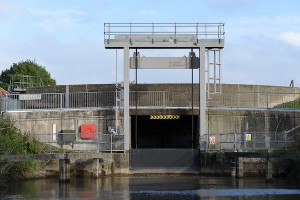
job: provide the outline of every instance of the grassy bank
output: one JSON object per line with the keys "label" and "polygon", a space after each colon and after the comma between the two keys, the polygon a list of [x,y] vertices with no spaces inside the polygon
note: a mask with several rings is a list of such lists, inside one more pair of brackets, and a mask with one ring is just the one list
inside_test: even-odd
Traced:
{"label": "grassy bank", "polygon": [[[15,125],[12,119],[6,117],[0,116],[0,155],[9,155],[32,154],[36,154],[41,152],[43,145],[33,138],[29,137],[27,133],[21,133],[19,129]],[[37,167],[36,161],[25,161],[23,162],[0,162],[0,185],[2,187],[11,182],[13,182],[29,177],[31,173],[35,171]]]}
{"label": "grassy bank", "polygon": [[300,107],[300,99],[298,99],[296,100],[280,104],[274,107],[277,108],[286,108],[295,109],[299,109]]}

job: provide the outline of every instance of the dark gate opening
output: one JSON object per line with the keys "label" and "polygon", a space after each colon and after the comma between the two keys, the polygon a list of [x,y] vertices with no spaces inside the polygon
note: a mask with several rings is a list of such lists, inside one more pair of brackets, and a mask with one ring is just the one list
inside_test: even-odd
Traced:
{"label": "dark gate opening", "polygon": [[[176,119],[169,119],[168,116],[151,116],[147,115],[137,116],[132,115],[131,118],[131,143],[132,149],[197,149],[199,140],[198,133],[198,116],[186,115],[180,115],[178,120],[174,117],[172,117]],[[154,118],[163,118],[161,119],[152,119]]]}

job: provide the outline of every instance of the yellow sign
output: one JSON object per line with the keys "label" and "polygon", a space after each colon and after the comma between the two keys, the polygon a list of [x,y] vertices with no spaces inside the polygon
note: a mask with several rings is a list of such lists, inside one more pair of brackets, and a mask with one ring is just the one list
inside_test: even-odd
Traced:
{"label": "yellow sign", "polygon": [[163,120],[174,119],[180,119],[180,115],[150,115],[150,120],[158,120],[165,119]]}
{"label": "yellow sign", "polygon": [[251,141],[251,134],[246,134],[246,141]]}

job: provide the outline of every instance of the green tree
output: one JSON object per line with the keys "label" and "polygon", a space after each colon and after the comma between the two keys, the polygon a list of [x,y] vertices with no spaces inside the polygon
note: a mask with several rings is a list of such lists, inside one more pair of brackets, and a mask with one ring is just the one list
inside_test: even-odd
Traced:
{"label": "green tree", "polygon": [[50,73],[46,71],[45,67],[42,66],[38,64],[34,61],[28,60],[25,61],[22,61],[18,63],[13,63],[13,65],[8,69],[2,71],[0,77],[0,83],[1,83],[0,87],[4,88],[5,89],[9,89],[9,85],[11,84],[11,80],[12,82],[20,84],[19,87],[23,88],[35,86],[40,86],[44,85],[51,86],[56,85],[56,81],[52,78],[51,79]]}

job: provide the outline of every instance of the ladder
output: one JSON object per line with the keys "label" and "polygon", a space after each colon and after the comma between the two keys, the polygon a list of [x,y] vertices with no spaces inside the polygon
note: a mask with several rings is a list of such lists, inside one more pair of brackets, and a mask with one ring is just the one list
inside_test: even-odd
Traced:
{"label": "ladder", "polygon": [[210,100],[212,94],[219,94],[222,92],[221,83],[221,49],[218,49],[214,48],[212,49],[207,49],[206,52],[206,56],[207,60],[206,64],[207,82],[207,100]]}

